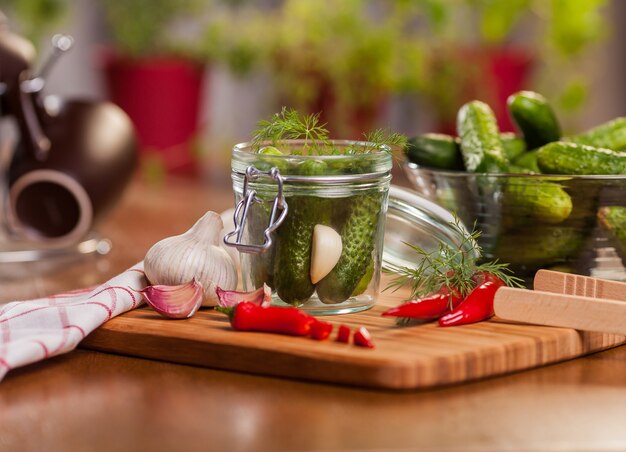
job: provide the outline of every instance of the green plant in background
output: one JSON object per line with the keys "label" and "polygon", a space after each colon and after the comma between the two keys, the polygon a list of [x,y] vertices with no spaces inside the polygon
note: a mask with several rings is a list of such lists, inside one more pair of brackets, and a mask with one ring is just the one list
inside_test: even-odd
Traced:
{"label": "green plant in background", "polygon": [[423,80],[421,72],[423,45],[409,26],[410,15],[404,13],[414,7],[410,2],[374,2],[366,0],[343,0],[339,2],[331,0],[310,1],[306,0],[285,0],[280,8],[274,10],[271,20],[270,56],[267,60],[275,77],[281,96],[298,109],[310,111],[325,110],[324,99],[333,99],[333,112],[325,111],[325,120],[332,124],[345,123],[351,112],[365,111],[377,107],[382,94],[398,89],[404,90],[415,89]]}
{"label": "green plant in background", "polygon": [[606,23],[601,14],[601,8],[608,4],[607,0],[550,0],[549,9],[541,11],[541,7],[545,8],[545,3],[534,1],[538,14],[547,16],[545,20],[550,22],[551,26],[548,32],[548,43],[563,56],[568,58],[575,57],[581,54],[589,43],[596,41],[599,37],[603,36],[606,29]]}
{"label": "green plant in background", "polygon": [[[570,111],[581,107],[587,95],[587,83],[580,71],[580,59],[591,45],[600,41],[606,34],[607,24],[602,15],[602,8],[608,4],[608,0],[510,0],[506,2],[500,2],[496,0],[478,0],[481,17],[481,34],[487,44],[501,44],[510,41],[533,46],[536,50],[541,66],[538,83],[544,85],[542,91],[551,92],[561,109]],[[513,35],[525,20],[528,26],[532,19],[538,29],[534,40],[527,43]]]}
{"label": "green plant in background", "polygon": [[[583,105],[587,94],[587,81],[581,70],[581,61],[592,45],[597,43],[605,36],[607,25],[601,10],[608,4],[606,0],[430,0],[431,7],[437,10],[439,19],[431,38],[432,45],[429,52],[428,77],[432,82],[425,85],[425,92],[444,116],[450,116],[458,108],[460,99],[467,88],[458,83],[460,73],[465,73],[468,80],[479,79],[484,71],[481,67],[478,74],[472,74],[473,67],[458,57],[460,52],[470,49],[503,49],[510,52],[522,49],[535,61],[535,77],[530,88],[535,87],[541,91],[550,93],[557,106],[564,112],[576,110]],[[483,86],[476,86],[474,96],[487,97]]]}
{"label": "green plant in background", "polygon": [[[99,0],[99,5],[104,14],[104,20],[113,44],[120,53],[134,58],[167,54],[188,57],[204,62],[208,61],[226,65],[236,76],[243,76],[251,72],[265,55],[267,28],[264,18],[264,12],[255,2],[247,0]],[[16,25],[16,29],[36,43],[54,27],[60,24],[69,12],[73,0],[2,0],[0,8]]]}
{"label": "green plant in background", "polygon": [[[481,51],[524,49],[533,58],[536,77],[528,88],[548,93],[561,114],[579,109],[586,100],[588,82],[581,69],[581,62],[591,47],[605,36],[607,25],[601,13],[609,0],[393,0],[284,0],[262,3],[249,0],[99,0],[113,43],[123,53],[134,56],[169,54],[188,56],[200,61],[226,65],[232,74],[242,77],[263,66],[274,76],[280,97],[278,104],[288,104],[302,111],[315,112],[327,109],[324,120],[334,124],[346,124],[351,116],[370,116],[377,111],[383,99],[391,94],[418,95],[429,99],[435,114],[443,118],[453,118],[465,95],[490,101],[490,81],[485,79]],[[3,0],[3,10],[22,24],[21,29],[36,39],[67,13],[70,0]],[[360,130],[371,129],[375,125],[364,123]]]}
{"label": "green plant in background", "polygon": [[101,4],[112,40],[117,49],[124,54],[135,57],[141,57],[171,53],[196,54],[195,46],[184,42],[184,37],[176,33],[176,23],[182,24],[186,22],[195,23],[204,3],[199,0],[152,0],[148,3],[144,0],[101,0]]}
{"label": "green plant in background", "polygon": [[241,78],[251,73],[268,55],[268,48],[267,41],[270,34],[265,16],[265,11],[253,2],[246,0],[221,0],[221,7],[214,8],[211,13],[211,21],[206,27],[200,39],[200,47],[205,55],[210,55],[212,59],[225,65],[234,76]]}
{"label": "green plant in background", "polygon": [[320,111],[319,96],[333,99],[339,117],[345,121],[348,109],[370,108],[386,95],[393,93],[418,93],[430,99],[439,116],[452,119],[464,96],[479,97],[490,100],[492,85],[485,75],[488,53],[500,50],[504,53],[522,49],[535,64],[537,79],[533,84],[550,93],[561,109],[574,109],[581,106],[586,94],[586,81],[579,68],[580,60],[590,46],[600,40],[606,25],[601,13],[608,0],[401,0],[390,2],[375,0],[312,1],[306,0],[284,0],[273,14],[270,64],[282,94],[296,107],[309,111]]}
{"label": "green plant in background", "polygon": [[[580,74],[580,66],[581,60],[590,46],[605,37],[607,32],[607,23],[601,13],[603,7],[607,5],[607,0],[551,0],[547,9],[542,2],[536,2],[538,14],[546,18],[546,22],[551,24],[547,31],[546,45],[543,49],[543,76],[541,82],[547,89],[556,89],[559,94],[557,101],[561,109],[571,111],[581,108],[586,100],[588,89],[588,81]],[[563,74],[572,74],[566,78],[567,83],[563,84]]]}
{"label": "green plant in background", "polygon": [[26,37],[37,44],[46,33],[53,27],[62,21],[68,8],[68,0],[3,0],[0,7],[5,14],[13,21],[17,23],[16,29]]}
{"label": "green plant in background", "polygon": [[264,12],[253,2],[245,0],[150,0],[101,0],[101,5],[105,13],[107,25],[114,45],[124,54],[135,57],[141,57],[167,54],[184,56],[200,61],[226,65],[234,75],[243,76],[250,73],[264,55],[263,36],[268,32],[262,18]]}

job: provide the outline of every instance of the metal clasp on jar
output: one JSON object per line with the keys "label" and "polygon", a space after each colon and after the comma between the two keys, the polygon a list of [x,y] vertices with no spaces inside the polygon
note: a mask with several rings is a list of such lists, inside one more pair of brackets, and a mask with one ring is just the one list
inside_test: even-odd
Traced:
{"label": "metal clasp on jar", "polygon": [[[257,254],[266,252],[272,245],[272,234],[283,222],[288,212],[288,208],[283,191],[284,178],[280,175],[279,171],[275,166],[268,171],[261,171],[253,166],[247,166],[245,175],[242,198],[235,208],[234,217],[235,230],[225,235],[223,241],[228,246],[235,247],[240,252],[252,254]],[[248,244],[242,243],[243,234],[247,217],[250,207],[253,203],[263,203],[263,200],[257,196],[257,192],[249,187],[250,183],[255,181],[261,177],[268,177],[277,183],[277,194],[273,202],[268,225],[264,232],[264,242],[261,244]]]}

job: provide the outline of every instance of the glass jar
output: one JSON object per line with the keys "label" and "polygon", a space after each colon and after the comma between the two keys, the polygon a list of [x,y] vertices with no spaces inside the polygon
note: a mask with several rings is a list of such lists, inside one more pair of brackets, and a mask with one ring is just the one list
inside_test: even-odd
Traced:
{"label": "glass jar", "polygon": [[[385,223],[392,164],[392,156],[388,148],[377,148],[375,152],[350,154],[350,149],[364,148],[372,144],[352,141],[332,141],[338,155],[301,155],[304,142],[300,140],[290,140],[280,144],[284,155],[260,154],[248,143],[237,144],[232,151],[232,172],[233,186],[238,207],[235,214],[235,230],[226,236],[225,242],[241,251],[241,267],[244,291],[254,290],[266,284],[271,287],[275,304],[296,306],[314,314],[335,314],[361,311],[374,305],[379,289]],[[341,236],[340,258],[327,275],[313,284],[311,274],[311,260],[314,229],[316,225],[329,226]]]}

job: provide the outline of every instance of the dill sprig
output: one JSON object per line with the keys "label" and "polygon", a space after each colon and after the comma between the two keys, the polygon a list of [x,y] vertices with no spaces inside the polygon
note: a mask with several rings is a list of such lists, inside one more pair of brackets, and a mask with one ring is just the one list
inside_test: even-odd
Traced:
{"label": "dill sprig", "polygon": [[274,146],[280,146],[284,140],[304,140],[303,149],[310,153],[317,153],[325,147],[333,147],[329,138],[329,133],[324,124],[319,124],[319,114],[302,115],[295,110],[283,107],[280,113],[274,114],[270,120],[263,120],[259,121],[257,128],[253,133],[252,145],[257,149],[264,143],[270,142]]}
{"label": "dill sprig", "polygon": [[379,151],[382,149],[391,152],[392,148],[397,147],[403,149],[407,143],[407,137],[401,134],[392,132],[388,129],[378,129],[364,134],[366,144],[361,153],[367,153]]}
{"label": "dill sprig", "polygon": [[[498,260],[477,264],[477,258],[481,256],[482,250],[476,240],[481,236],[475,225],[471,232],[467,232],[462,226],[457,216],[454,221],[450,223],[461,235],[462,239],[457,247],[452,247],[445,243],[441,242],[436,251],[428,252],[416,245],[405,243],[420,256],[421,260],[416,268],[401,266],[391,266],[384,272],[396,275],[384,290],[391,289],[396,290],[409,284],[411,291],[409,299],[416,299],[432,293],[446,287],[451,291],[457,290],[462,296],[466,296],[475,286],[472,276],[480,272],[486,272],[491,273],[501,279],[506,285],[511,286],[523,287],[523,280],[512,275],[512,270],[508,269],[508,264],[498,262]],[[470,254],[467,250],[474,250],[476,257]]]}
{"label": "dill sprig", "polygon": [[304,140],[301,149],[292,149],[292,154],[319,155],[340,155],[363,154],[378,152],[391,152],[393,147],[405,147],[407,139],[404,135],[393,133],[385,129],[380,129],[364,134],[365,142],[354,142],[350,145],[341,148],[333,144],[325,124],[320,124],[320,114],[303,115],[293,109],[283,107],[280,113],[276,113],[268,120],[262,120],[257,124],[257,128],[253,133],[252,146],[257,150],[266,143],[279,148],[284,147],[284,140]]}

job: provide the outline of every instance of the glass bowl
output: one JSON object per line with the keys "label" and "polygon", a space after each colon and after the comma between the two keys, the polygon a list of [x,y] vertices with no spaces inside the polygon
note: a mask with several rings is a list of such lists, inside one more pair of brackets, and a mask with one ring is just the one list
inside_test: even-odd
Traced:
{"label": "glass bowl", "polygon": [[626,229],[607,221],[607,212],[616,207],[626,206],[626,176],[510,174],[481,174],[433,169],[419,166],[410,162],[404,162],[404,169],[417,192],[453,212],[468,226],[474,225],[481,233],[478,242],[483,250],[483,260],[498,259],[502,262],[509,263],[516,275],[530,281],[538,269],[545,268],[618,280],[626,280],[625,253]]}

